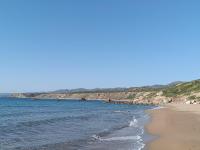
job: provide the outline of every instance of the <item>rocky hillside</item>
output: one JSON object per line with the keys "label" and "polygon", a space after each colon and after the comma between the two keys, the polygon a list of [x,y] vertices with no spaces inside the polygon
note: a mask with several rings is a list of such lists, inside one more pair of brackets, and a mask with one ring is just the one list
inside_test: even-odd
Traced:
{"label": "rocky hillside", "polygon": [[177,103],[199,104],[200,102],[200,80],[193,80],[195,81],[187,82],[175,82],[168,85],[160,85],[141,87],[124,88],[102,89],[94,89],[90,90],[86,89],[64,90],[60,90],[52,92],[42,93],[21,93],[13,94],[14,97],[24,98],[45,99],[72,99],[91,100],[98,99],[105,100],[111,102],[120,103],[153,104]]}

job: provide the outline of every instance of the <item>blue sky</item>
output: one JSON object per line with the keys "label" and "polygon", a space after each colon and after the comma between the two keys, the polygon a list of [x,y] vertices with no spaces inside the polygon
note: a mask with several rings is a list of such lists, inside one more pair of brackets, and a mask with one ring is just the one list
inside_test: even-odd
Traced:
{"label": "blue sky", "polygon": [[160,0],[64,0],[14,0],[6,1],[0,1],[0,92],[13,92],[44,91],[67,88],[76,88],[83,87],[87,88],[106,87],[119,87],[139,86],[155,84],[165,84],[174,81],[181,80],[186,81],[200,78],[200,72],[199,68],[200,60],[200,16],[199,1],[171,0],[164,1]]}

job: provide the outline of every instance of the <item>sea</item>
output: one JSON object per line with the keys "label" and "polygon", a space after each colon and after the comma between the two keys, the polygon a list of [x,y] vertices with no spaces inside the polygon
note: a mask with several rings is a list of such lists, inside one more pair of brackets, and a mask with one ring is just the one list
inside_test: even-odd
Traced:
{"label": "sea", "polygon": [[156,106],[119,104],[113,104],[98,100],[90,101],[68,100],[50,100],[46,99],[40,100],[12,98],[0,98],[0,150],[141,150],[145,148],[145,143],[149,138],[149,134],[145,132],[144,128],[145,124],[149,122],[149,117],[145,110],[152,109]]}

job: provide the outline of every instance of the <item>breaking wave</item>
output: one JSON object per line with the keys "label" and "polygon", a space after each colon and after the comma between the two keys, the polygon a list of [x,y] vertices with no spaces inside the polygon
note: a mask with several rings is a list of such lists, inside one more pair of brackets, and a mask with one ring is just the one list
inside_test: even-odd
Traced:
{"label": "breaking wave", "polygon": [[130,121],[129,126],[130,127],[137,127],[138,125],[138,120],[133,117],[133,120]]}
{"label": "breaking wave", "polygon": [[96,135],[94,135],[93,138],[97,139],[95,140],[104,141],[120,141],[133,140],[139,140],[142,138],[139,136],[128,136],[116,137],[106,138],[102,138]]}

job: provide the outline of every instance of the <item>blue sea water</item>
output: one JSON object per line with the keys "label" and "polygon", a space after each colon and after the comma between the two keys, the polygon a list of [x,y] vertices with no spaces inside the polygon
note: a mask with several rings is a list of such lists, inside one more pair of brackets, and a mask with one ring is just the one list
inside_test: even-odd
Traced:
{"label": "blue sea water", "polygon": [[88,101],[68,100],[64,101],[54,100],[36,100],[26,99],[4,98],[0,98],[0,150],[141,150],[144,146],[144,139],[147,134],[145,133],[144,128],[145,123],[147,123],[149,116],[143,111],[153,108],[153,106],[117,104],[112,104],[101,101]]}

